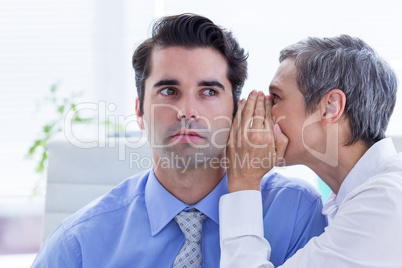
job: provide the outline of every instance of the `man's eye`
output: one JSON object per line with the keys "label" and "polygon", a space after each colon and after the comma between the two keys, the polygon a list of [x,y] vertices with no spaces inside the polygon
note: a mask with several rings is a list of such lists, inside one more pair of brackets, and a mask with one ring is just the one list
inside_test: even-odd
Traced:
{"label": "man's eye", "polygon": [[173,95],[177,95],[177,93],[175,89],[173,88],[165,88],[163,89],[159,92],[163,95],[169,96]]}
{"label": "man's eye", "polygon": [[202,93],[203,95],[210,96],[214,96],[218,95],[218,92],[216,90],[212,89],[205,89],[207,90],[203,90]]}

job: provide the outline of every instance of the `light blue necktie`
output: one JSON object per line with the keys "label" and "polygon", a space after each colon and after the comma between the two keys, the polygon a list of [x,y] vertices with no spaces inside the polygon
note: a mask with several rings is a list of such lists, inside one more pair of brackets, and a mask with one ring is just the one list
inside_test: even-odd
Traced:
{"label": "light blue necktie", "polygon": [[206,217],[204,214],[197,210],[191,210],[189,211],[183,211],[178,214],[174,219],[178,224],[180,228],[185,236],[186,240],[184,244],[175,259],[173,266],[175,268],[201,268],[202,264],[201,239],[203,222]]}

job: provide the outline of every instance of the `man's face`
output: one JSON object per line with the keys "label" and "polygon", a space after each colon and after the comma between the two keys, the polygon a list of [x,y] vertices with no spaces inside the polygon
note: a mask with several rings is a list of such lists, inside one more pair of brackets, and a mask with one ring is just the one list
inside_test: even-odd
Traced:
{"label": "man's face", "polygon": [[150,75],[145,82],[144,103],[144,115],[140,115],[137,108],[137,115],[139,116],[142,128],[147,130],[149,141],[153,149],[154,156],[165,157],[171,157],[172,153],[195,164],[201,164],[206,158],[223,157],[232,119],[233,105],[232,86],[226,75],[228,67],[225,58],[218,52],[209,48],[200,48],[188,49],[181,47],[169,47],[162,49],[155,49],[152,54]]}
{"label": "man's face", "polygon": [[306,151],[306,145],[316,148],[314,144],[318,137],[319,131],[316,124],[307,124],[311,118],[311,113],[305,112],[305,102],[304,97],[297,84],[296,77],[296,67],[293,59],[288,58],[281,63],[270,85],[269,90],[273,100],[272,115],[274,119],[275,123],[279,124],[283,133],[290,139],[285,154],[286,165],[301,164],[307,164],[309,160],[312,156]]}

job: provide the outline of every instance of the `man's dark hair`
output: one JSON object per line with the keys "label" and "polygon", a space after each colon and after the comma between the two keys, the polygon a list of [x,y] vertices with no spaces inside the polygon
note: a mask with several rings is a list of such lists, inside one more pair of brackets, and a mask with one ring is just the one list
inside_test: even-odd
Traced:
{"label": "man's dark hair", "polygon": [[151,70],[151,59],[152,51],[156,48],[165,48],[174,46],[178,46],[191,49],[194,48],[211,48],[221,53],[226,60],[228,65],[227,77],[231,84],[232,88],[234,107],[234,114],[237,108],[237,104],[245,80],[247,76],[247,55],[235,39],[230,31],[228,31],[216,25],[210,19],[194,14],[182,14],[180,15],[170,16],[164,17],[155,22],[152,29],[152,37],[140,44],[134,53],[132,61],[135,73],[136,86],[140,104],[140,114],[144,113],[143,105],[144,99],[145,82],[149,75]]}
{"label": "man's dark hair", "polygon": [[373,49],[360,39],[345,35],[331,38],[308,38],[286,48],[281,51],[279,61],[281,62],[287,58],[294,59],[297,71],[297,84],[305,99],[306,110],[312,111],[326,93],[333,89],[340,89],[346,94],[345,114],[349,121],[352,134],[346,145],[351,145],[360,139],[370,145],[384,138],[387,127],[396,102],[397,79],[395,73],[387,63],[377,55]]}

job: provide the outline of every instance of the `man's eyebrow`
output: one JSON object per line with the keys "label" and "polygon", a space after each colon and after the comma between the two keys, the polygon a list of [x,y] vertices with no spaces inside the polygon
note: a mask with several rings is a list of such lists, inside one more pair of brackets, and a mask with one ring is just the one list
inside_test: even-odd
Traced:
{"label": "man's eyebrow", "polygon": [[223,84],[215,80],[211,80],[213,81],[202,81],[198,83],[198,86],[216,86],[222,89],[223,90],[225,90],[225,88]]}
{"label": "man's eyebrow", "polygon": [[167,86],[178,85],[180,84],[178,80],[172,79],[164,79],[159,81],[152,86],[155,88],[161,86]]}

